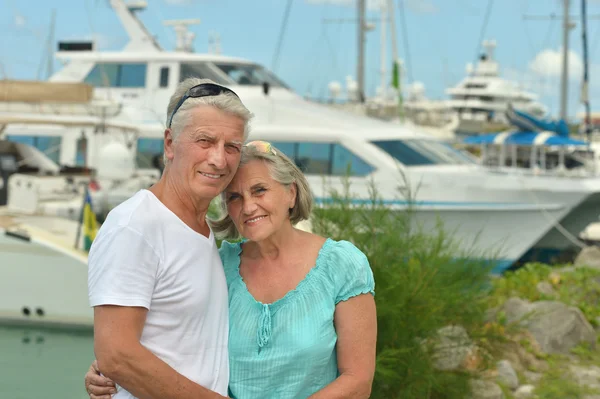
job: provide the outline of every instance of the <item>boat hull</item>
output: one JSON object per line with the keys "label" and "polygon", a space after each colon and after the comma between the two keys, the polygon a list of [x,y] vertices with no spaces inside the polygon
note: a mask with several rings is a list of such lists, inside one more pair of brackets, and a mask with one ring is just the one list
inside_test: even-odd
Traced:
{"label": "boat hull", "polygon": [[49,243],[44,243],[32,238],[17,238],[2,231],[0,235],[0,290],[3,298],[0,302],[0,324],[49,325],[89,328],[93,326],[93,311],[89,305],[87,291],[87,264],[85,258],[76,256]]}

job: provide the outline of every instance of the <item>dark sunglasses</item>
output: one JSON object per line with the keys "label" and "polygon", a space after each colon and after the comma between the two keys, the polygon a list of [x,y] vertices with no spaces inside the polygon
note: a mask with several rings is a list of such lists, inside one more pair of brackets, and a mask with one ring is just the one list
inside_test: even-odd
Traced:
{"label": "dark sunglasses", "polygon": [[170,128],[172,123],[173,118],[175,114],[184,102],[189,98],[196,98],[210,96],[216,96],[223,93],[230,93],[239,98],[239,96],[232,90],[222,86],[216,84],[210,83],[202,83],[191,88],[187,90],[184,96],[180,100],[175,107],[168,121],[167,127]]}

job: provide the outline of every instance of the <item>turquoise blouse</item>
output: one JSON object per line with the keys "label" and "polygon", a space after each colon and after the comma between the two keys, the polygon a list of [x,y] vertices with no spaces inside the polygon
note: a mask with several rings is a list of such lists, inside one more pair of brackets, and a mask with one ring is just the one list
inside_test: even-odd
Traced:
{"label": "turquoise blouse", "polygon": [[241,245],[223,242],[220,251],[228,284],[230,328],[229,341],[230,375],[229,395],[234,399],[273,398],[281,399],[294,398],[305,398],[318,391],[336,379],[338,375],[336,351],[337,336],[334,325],[334,313],[336,304],[357,295],[368,293],[374,294],[374,279],[366,256],[350,242],[327,239],[319,253],[315,265],[294,290],[290,291],[282,298],[270,304],[264,304],[255,300],[248,290],[239,272]]}

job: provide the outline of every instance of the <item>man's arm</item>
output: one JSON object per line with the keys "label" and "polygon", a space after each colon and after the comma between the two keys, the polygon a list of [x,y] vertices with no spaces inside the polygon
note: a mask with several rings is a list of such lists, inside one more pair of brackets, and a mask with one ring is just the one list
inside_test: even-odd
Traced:
{"label": "man's arm", "polygon": [[140,341],[147,314],[147,309],[142,307],[126,307],[107,305],[94,307],[94,348],[100,371],[106,376],[140,399],[220,399],[224,397],[193,382],[176,371],[143,346]]}
{"label": "man's arm", "polygon": [[336,331],[338,336],[337,349],[337,357],[338,369],[340,374],[338,378],[321,390],[310,396],[309,399],[362,399],[370,396],[375,369],[375,360],[377,329],[376,310],[374,298],[369,294],[362,294],[341,302],[336,305],[334,320]]}

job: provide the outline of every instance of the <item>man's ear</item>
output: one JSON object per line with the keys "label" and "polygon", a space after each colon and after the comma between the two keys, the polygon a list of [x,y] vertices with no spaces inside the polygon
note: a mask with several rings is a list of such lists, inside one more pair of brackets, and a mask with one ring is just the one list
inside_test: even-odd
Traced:
{"label": "man's ear", "polygon": [[165,156],[169,162],[173,160],[174,156],[174,142],[172,134],[172,130],[169,128],[167,128],[164,133],[164,152]]}

